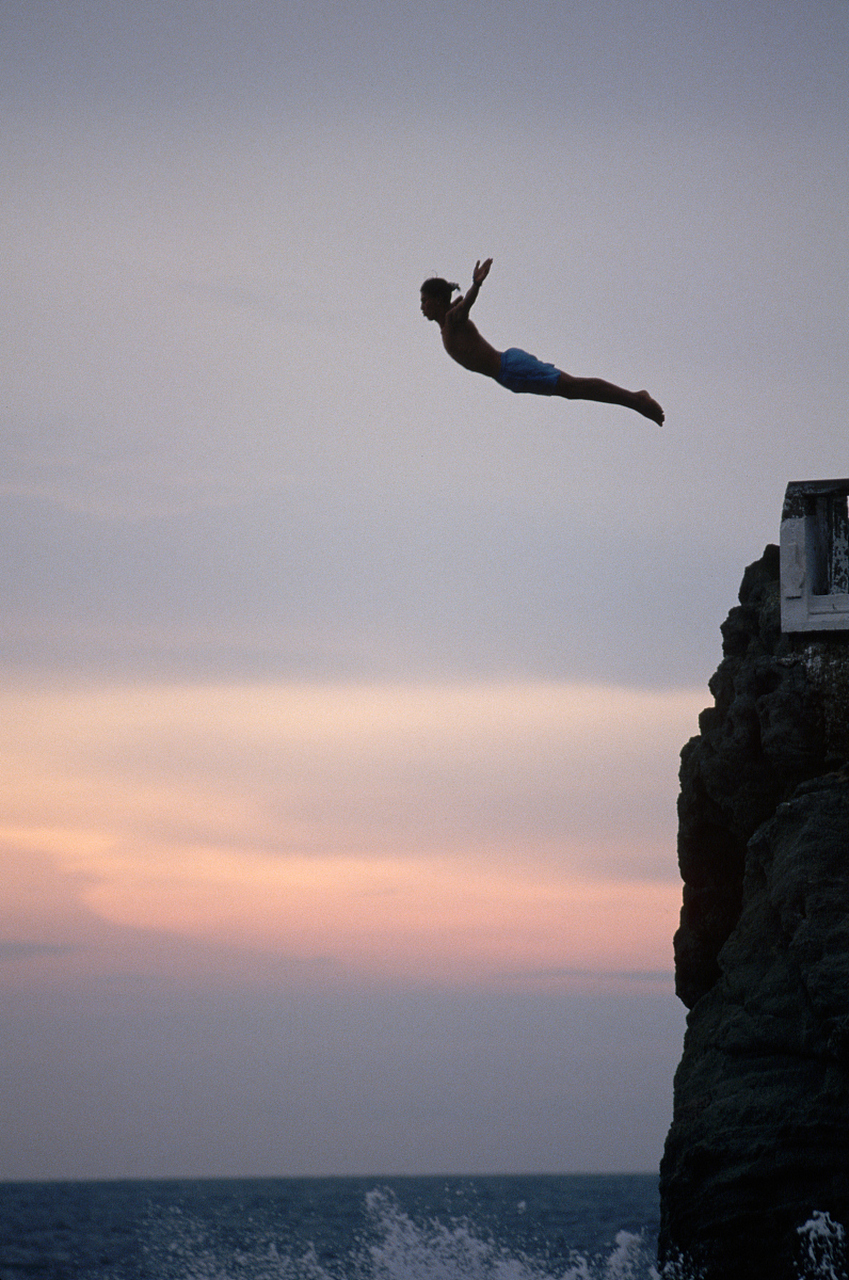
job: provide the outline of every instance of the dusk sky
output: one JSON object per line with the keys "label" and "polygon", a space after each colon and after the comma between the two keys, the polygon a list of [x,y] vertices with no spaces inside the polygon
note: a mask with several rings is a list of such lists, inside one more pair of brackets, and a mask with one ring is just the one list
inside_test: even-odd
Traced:
{"label": "dusk sky", "polygon": [[[4,0],[0,10],[3,141],[2,652],[1,1179],[654,1170],[669,1122],[685,1015],[672,990],[672,943],[681,897],[675,850],[678,752],[696,726],[744,568],[776,540],[787,481],[846,476],[849,9],[845,0],[509,2],[193,0]],[[419,310],[419,284],[435,273],[468,285],[476,258],[494,258],[473,317],[495,347],[521,346],[571,372],[650,391],[667,410],[663,429],[623,408],[514,395],[452,363]]]}

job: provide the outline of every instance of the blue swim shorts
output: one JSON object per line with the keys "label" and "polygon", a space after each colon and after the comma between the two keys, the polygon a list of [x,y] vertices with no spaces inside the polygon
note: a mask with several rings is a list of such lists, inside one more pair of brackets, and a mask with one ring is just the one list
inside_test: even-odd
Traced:
{"label": "blue swim shorts", "polygon": [[518,348],[511,348],[502,353],[499,373],[496,378],[501,385],[516,393],[524,392],[548,395],[553,394],[559,379],[559,371],[554,365],[540,361],[534,356]]}

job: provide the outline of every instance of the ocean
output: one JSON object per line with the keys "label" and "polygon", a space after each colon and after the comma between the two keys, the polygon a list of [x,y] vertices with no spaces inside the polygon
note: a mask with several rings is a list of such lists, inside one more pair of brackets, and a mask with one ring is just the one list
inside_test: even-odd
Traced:
{"label": "ocean", "polygon": [[0,1280],[597,1280],[642,1280],[654,1276],[658,1204],[657,1175],[553,1176],[352,1178],[21,1183],[0,1185]]}
{"label": "ocean", "polygon": [[[550,1176],[273,1179],[22,1183],[0,1184],[0,1280],[659,1280],[655,1260],[658,1220],[656,1175]],[[799,1231],[808,1261],[799,1280],[841,1280],[846,1274],[837,1260],[844,1241],[843,1228],[819,1213]],[[674,1280],[696,1280],[686,1268],[675,1268]]]}

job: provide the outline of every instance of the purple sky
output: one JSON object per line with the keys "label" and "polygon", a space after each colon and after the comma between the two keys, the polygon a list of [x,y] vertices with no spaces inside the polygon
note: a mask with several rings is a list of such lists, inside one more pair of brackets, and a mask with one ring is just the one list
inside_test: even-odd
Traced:
{"label": "purple sky", "polygon": [[[4,142],[3,600],[4,902],[0,919],[0,995],[4,1005],[2,1178],[653,1169],[661,1156],[684,1021],[672,992],[671,940],[681,891],[674,857],[678,751],[696,727],[744,566],[775,540],[786,482],[846,474],[847,5],[678,3],[320,4],[29,2],[5,4],[0,16]],[[663,430],[619,408],[514,396],[450,363],[418,309],[418,284],[434,272],[467,283],[476,258],[495,258],[474,315],[495,346],[521,345],[571,371],[651,390],[668,412]]]}

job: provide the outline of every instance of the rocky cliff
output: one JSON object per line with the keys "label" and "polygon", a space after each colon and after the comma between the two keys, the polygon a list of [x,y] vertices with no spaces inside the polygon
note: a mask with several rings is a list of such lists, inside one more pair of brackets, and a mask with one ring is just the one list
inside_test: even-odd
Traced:
{"label": "rocky cliff", "polygon": [[709,686],[716,704],[700,715],[700,732],[682,751],[678,857],[684,885],[681,924],[675,939],[676,990],[690,1010],[683,1055],[675,1080],[674,1114],[661,1168],[661,1260],[673,1275],[675,1258],[688,1259],[683,1271],[713,1280],[795,1280],[799,1273],[800,1227],[817,1212],[849,1227],[849,632],[784,636],[780,631],[778,547],[771,546],[745,573],[736,606],[722,627],[723,659]]}

